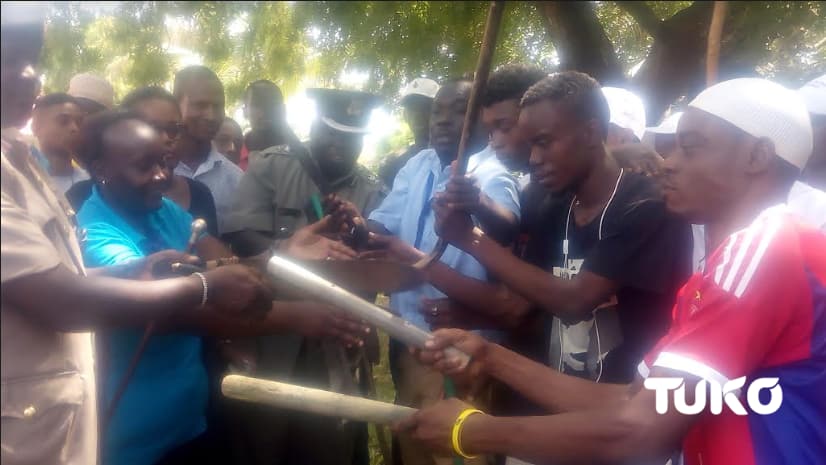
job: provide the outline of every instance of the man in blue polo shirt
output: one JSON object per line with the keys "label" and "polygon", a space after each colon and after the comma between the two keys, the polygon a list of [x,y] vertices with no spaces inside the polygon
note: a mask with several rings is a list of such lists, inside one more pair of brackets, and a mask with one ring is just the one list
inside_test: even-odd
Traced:
{"label": "man in blue polo shirt", "polygon": [[[451,164],[456,158],[472,83],[464,80],[446,82],[436,94],[430,120],[431,148],[422,151],[407,162],[397,175],[391,192],[379,207],[370,214],[371,228],[396,236],[401,250],[411,258],[434,249],[438,240],[434,227],[434,214],[430,207],[434,194],[444,190],[451,175]],[[484,227],[486,222],[497,229],[507,229],[508,218],[513,228],[518,223],[519,213],[518,187],[516,181],[507,171],[489,147],[468,159],[468,172],[473,174],[483,200],[474,216]],[[390,362],[399,403],[417,407],[434,403],[441,398],[443,378],[440,374],[418,363],[398,341],[391,341]],[[429,329],[420,310],[423,299],[445,298],[444,294],[428,283],[413,289],[391,295],[391,308],[405,319],[422,328]],[[449,245],[440,261],[462,275],[480,280],[486,280],[485,270],[473,257]],[[402,462],[406,464],[433,463],[434,457],[400,436]],[[495,218],[491,211],[504,211],[505,222],[502,216]]]}

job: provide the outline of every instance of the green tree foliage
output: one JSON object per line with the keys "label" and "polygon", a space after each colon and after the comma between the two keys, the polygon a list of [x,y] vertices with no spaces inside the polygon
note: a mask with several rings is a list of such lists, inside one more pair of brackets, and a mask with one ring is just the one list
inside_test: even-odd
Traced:
{"label": "green tree foliage", "polygon": [[[108,8],[93,8],[82,2],[54,2],[49,19],[44,61],[47,90],[65,89],[70,77],[80,71],[98,72],[112,81],[119,96],[136,85],[167,84],[180,62],[178,50],[189,49],[197,54],[225,80],[228,102],[237,102],[247,82],[265,77],[279,83],[288,94],[303,84],[338,85],[344,70],[366,73],[364,88],[393,98],[401,85],[416,75],[440,79],[474,70],[488,2],[122,2]],[[721,68],[740,72],[752,70],[796,84],[823,71],[826,64],[826,25],[823,2],[732,2],[725,29]],[[606,47],[626,73],[647,58],[659,36],[658,28],[678,28],[688,9],[704,7],[691,1],[674,2],[595,2],[581,14],[594,14],[609,41]],[[538,63],[551,70],[561,63],[555,47],[566,47],[566,43],[552,43],[554,28],[564,26],[552,13],[567,7],[562,3],[551,8],[532,2],[508,2],[494,64],[515,61]],[[702,44],[705,37],[685,37],[687,43]],[[670,44],[669,53],[679,53],[682,44]],[[591,53],[595,50],[572,50],[577,54]],[[702,74],[698,65],[689,72]]]}

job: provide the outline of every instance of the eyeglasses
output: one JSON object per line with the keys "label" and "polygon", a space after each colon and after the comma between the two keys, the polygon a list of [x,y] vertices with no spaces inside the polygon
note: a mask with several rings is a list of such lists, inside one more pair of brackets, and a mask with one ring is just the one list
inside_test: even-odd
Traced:
{"label": "eyeglasses", "polygon": [[171,123],[166,125],[158,124],[150,124],[159,132],[165,133],[170,139],[174,139],[179,137],[185,126],[181,123]]}

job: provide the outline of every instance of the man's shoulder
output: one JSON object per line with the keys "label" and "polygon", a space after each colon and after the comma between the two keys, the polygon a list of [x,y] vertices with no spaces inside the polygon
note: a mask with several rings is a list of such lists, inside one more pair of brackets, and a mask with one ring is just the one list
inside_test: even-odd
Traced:
{"label": "man's shoulder", "polygon": [[290,175],[296,170],[301,168],[301,164],[293,149],[289,145],[284,144],[270,147],[261,151],[255,152],[256,156],[250,156],[247,172],[258,173],[264,172],[269,176],[279,176]]}
{"label": "man's shoulder", "polygon": [[211,192],[208,186],[204,183],[195,179],[189,178],[184,177],[191,191],[201,195],[208,194],[211,198],[212,196]]}
{"label": "man's shoulder", "polygon": [[438,157],[434,149],[430,148],[425,148],[414,154],[410,158],[404,165],[415,163],[420,163],[429,160],[434,157]]}
{"label": "man's shoulder", "polygon": [[676,219],[674,215],[670,214],[667,208],[661,191],[655,180],[645,175],[625,171],[614,195],[611,202],[615,207],[608,206],[615,212],[608,211],[607,217],[618,213],[620,217],[631,217],[638,216],[642,219],[648,219],[655,221],[660,217],[665,216],[669,218]]}
{"label": "man's shoulder", "polygon": [[761,269],[770,268],[772,279],[782,283],[782,278],[790,276],[783,270],[803,269],[805,260],[801,247],[800,239],[801,227],[799,223],[785,205],[779,205],[765,210],[748,226],[729,235],[711,255],[705,269],[705,275],[724,291],[734,294],[738,298],[742,296]]}
{"label": "man's shoulder", "polygon": [[250,153],[255,153],[259,157],[264,158],[284,156],[291,156],[293,151],[288,144],[282,144],[278,145],[272,146],[259,151],[254,151]]}

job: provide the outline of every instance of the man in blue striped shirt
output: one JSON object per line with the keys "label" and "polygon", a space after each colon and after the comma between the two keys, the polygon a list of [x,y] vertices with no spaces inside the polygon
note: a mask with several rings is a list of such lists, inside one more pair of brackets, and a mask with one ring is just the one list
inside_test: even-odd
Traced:
{"label": "man in blue striped shirt", "polygon": [[[456,158],[472,83],[464,79],[444,83],[435,97],[430,122],[431,148],[423,150],[406,163],[396,176],[393,189],[380,206],[369,215],[372,229],[391,234],[395,238],[383,240],[403,259],[414,261],[435,247],[438,237],[434,230],[435,217],[430,205],[435,194],[443,191],[452,173],[451,164]],[[517,225],[519,220],[519,197],[517,183],[489,147],[470,157],[467,170],[475,179],[474,185],[478,186],[479,198],[474,214],[474,219],[483,226],[504,230]],[[400,403],[418,407],[436,402],[441,399],[443,376],[418,363],[396,340],[391,345],[390,363]],[[429,283],[416,288],[391,295],[391,309],[415,325],[429,329],[420,311],[423,299],[445,298],[445,294]],[[474,258],[450,245],[440,259],[442,263],[462,275],[479,280],[486,280],[485,270]],[[406,465],[435,462],[430,453],[425,453],[402,437],[400,441],[402,460]]]}

